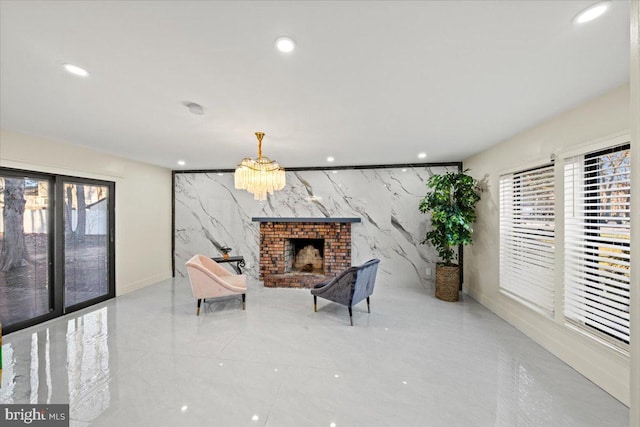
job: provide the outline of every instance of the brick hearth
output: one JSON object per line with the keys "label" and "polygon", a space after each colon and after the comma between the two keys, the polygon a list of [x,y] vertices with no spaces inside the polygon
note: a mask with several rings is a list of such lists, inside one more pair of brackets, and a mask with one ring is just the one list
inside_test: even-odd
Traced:
{"label": "brick hearth", "polygon": [[[300,219],[298,223],[292,218],[253,218],[260,221],[260,264],[259,273],[265,287],[285,287],[308,288],[321,281],[330,279],[338,273],[351,266],[351,222],[360,222],[360,218],[330,219]],[[324,275],[299,272],[286,272],[286,240],[291,238],[324,239]]]}

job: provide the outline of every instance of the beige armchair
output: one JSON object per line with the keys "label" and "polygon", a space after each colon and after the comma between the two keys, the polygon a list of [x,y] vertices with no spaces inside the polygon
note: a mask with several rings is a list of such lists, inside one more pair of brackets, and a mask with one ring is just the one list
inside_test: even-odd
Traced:
{"label": "beige armchair", "polygon": [[186,262],[187,269],[194,298],[197,298],[197,316],[200,312],[201,302],[207,298],[213,298],[237,294],[242,294],[242,306],[244,311],[246,300],[246,275],[238,274],[233,273],[221,266],[210,258],[203,255],[196,255]]}

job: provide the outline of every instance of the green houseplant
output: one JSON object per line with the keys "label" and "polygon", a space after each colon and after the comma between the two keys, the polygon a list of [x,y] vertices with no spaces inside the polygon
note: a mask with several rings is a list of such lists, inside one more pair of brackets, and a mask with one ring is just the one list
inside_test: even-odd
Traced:
{"label": "green houseplant", "polygon": [[467,170],[430,176],[426,186],[432,190],[420,201],[419,210],[423,213],[431,213],[431,230],[427,232],[423,244],[430,243],[436,250],[443,262],[438,263],[436,267],[436,297],[446,301],[458,301],[460,281],[459,267],[454,249],[460,245],[471,244],[473,231],[472,226],[476,219],[475,207],[480,198],[481,189],[474,178],[466,174]]}

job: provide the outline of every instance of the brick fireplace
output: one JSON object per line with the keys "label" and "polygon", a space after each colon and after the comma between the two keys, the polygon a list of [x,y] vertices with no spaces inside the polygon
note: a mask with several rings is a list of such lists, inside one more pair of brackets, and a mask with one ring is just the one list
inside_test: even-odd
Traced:
{"label": "brick fireplace", "polygon": [[[338,273],[351,266],[351,223],[360,222],[360,218],[253,218],[253,222],[260,222],[260,262],[259,273],[265,287],[289,287],[308,288],[321,281],[332,278]],[[298,256],[299,252],[304,248],[311,257]]]}

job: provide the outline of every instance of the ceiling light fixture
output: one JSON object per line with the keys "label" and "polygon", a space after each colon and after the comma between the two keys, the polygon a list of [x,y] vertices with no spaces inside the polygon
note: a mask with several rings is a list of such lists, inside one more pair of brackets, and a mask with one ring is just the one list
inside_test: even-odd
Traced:
{"label": "ceiling light fixture", "polygon": [[265,135],[263,132],[256,132],[255,134],[258,140],[258,158],[254,160],[250,158],[244,158],[241,163],[237,166],[234,174],[235,188],[246,190],[253,194],[255,200],[266,200],[267,194],[271,194],[275,191],[283,189],[286,183],[285,170],[276,162],[262,155],[262,140]]}
{"label": "ceiling light fixture", "polygon": [[66,63],[63,66],[67,72],[82,77],[88,77],[89,74],[87,70],[78,66],[72,64]]}
{"label": "ceiling light fixture", "polygon": [[334,157],[330,156],[326,158],[327,162],[333,162],[335,160]]}
{"label": "ceiling light fixture", "polygon": [[598,3],[597,3],[590,6],[580,12],[573,18],[573,22],[580,24],[588,22],[593,20],[601,16],[606,12],[610,5],[610,1],[603,1]]}
{"label": "ceiling light fixture", "polygon": [[187,163],[183,160],[179,160],[177,163],[178,165],[183,166]]}
{"label": "ceiling light fixture", "polygon": [[295,48],[296,45],[294,40],[292,38],[285,36],[283,36],[278,38],[275,42],[276,46],[279,51],[284,53],[288,53],[292,52]]}
{"label": "ceiling light fixture", "polygon": [[423,159],[427,157],[427,154],[423,152],[418,154],[418,158]]}

